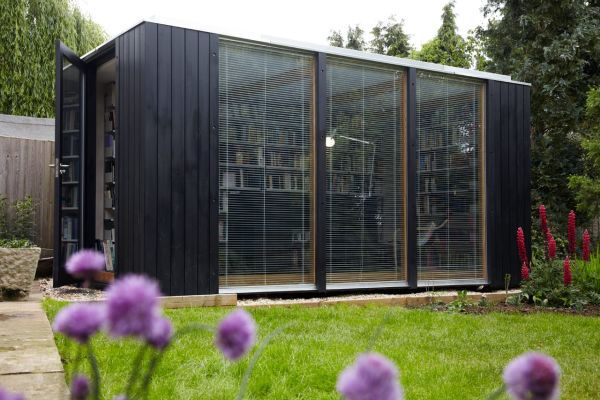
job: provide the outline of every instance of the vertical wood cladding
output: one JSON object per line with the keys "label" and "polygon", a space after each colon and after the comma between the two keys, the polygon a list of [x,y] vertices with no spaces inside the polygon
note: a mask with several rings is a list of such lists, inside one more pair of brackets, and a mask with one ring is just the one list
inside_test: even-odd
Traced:
{"label": "vertical wood cladding", "polygon": [[530,252],[531,217],[530,188],[530,87],[526,86],[488,80],[486,110],[487,122],[486,137],[487,171],[486,175],[487,199],[487,230],[488,270],[491,286],[498,288],[503,287],[505,274],[511,274],[511,285],[517,285],[520,279],[520,268],[516,245],[516,231],[519,226],[523,227],[527,240],[527,247]]}
{"label": "vertical wood cladding", "polygon": [[208,197],[209,153],[209,33],[150,23],[143,23],[117,38],[119,87],[118,110],[119,121],[118,130],[117,233],[118,274],[125,274],[130,272],[143,273],[158,279],[163,293],[171,295],[209,293],[209,260],[208,237],[209,202]]}

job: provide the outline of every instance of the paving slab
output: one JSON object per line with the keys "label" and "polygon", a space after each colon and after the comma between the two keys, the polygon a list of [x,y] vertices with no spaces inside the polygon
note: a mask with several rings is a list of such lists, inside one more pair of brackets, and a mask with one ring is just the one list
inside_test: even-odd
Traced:
{"label": "paving slab", "polygon": [[68,398],[68,390],[65,382],[64,369],[57,349],[54,340],[50,324],[41,306],[41,296],[38,289],[34,291],[27,300],[23,301],[0,302],[0,386],[9,390],[24,394],[27,399],[35,399],[60,400]]}

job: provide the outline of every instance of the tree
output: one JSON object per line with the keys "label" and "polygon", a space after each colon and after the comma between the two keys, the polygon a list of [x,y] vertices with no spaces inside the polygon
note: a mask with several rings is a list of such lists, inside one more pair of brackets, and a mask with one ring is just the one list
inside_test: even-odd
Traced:
{"label": "tree", "polygon": [[600,28],[600,3],[596,0],[557,0],[550,3],[543,0],[488,0],[483,12],[489,17],[487,27],[478,29],[478,33],[483,39],[488,61],[487,69],[492,72],[512,75],[513,79],[532,83],[531,109],[532,113],[532,205],[544,202],[555,214],[564,215],[576,204],[573,193],[568,187],[568,175],[581,175],[582,167],[579,129],[585,109],[586,94],[590,87],[600,84],[600,47],[598,39]]}
{"label": "tree", "polygon": [[584,151],[584,158],[583,173],[579,175],[572,175],[569,179],[569,187],[574,193],[577,205],[578,215],[585,214],[588,218],[600,216],[600,87],[589,90],[586,105],[586,119],[583,126],[589,130],[586,138],[582,140],[582,147]]}
{"label": "tree", "polygon": [[430,62],[459,67],[470,68],[470,61],[471,57],[469,53],[467,43],[465,39],[457,33],[456,16],[454,12],[454,0],[443,6],[442,19],[442,24],[438,30],[437,35],[431,40],[425,43],[419,51],[413,51],[410,56],[415,59]]}
{"label": "tree", "polygon": [[82,54],[87,52],[102,43],[107,38],[101,27],[83,15],[70,0],[2,0],[0,4],[0,113],[46,117],[54,117],[54,94],[55,54],[54,41],[58,38],[77,53]]}
{"label": "tree", "polygon": [[345,41],[340,31],[332,31],[329,37],[327,38],[331,46],[338,47],[342,47],[357,50],[364,50],[366,43],[364,39],[364,32],[359,25],[355,25],[355,27],[348,26],[346,34],[346,38]]}
{"label": "tree", "polygon": [[409,42],[409,36],[404,32],[403,21],[397,22],[394,16],[391,16],[388,21],[384,26],[383,22],[379,22],[371,31],[373,38],[370,43],[370,51],[380,54],[401,57],[407,57],[412,49]]}

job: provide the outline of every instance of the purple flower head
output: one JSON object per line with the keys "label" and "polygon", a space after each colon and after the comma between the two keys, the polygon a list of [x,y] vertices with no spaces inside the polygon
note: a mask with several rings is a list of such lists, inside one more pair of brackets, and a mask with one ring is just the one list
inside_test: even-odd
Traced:
{"label": "purple flower head", "polygon": [[156,317],[159,313],[158,298],[160,294],[158,286],[156,282],[144,276],[138,275],[130,275],[115,282],[108,288],[106,293],[107,297],[106,304],[107,310],[108,330],[111,335],[115,337],[128,336],[140,336],[145,337],[150,335],[153,323]]}
{"label": "purple flower head", "polygon": [[557,398],[559,392],[558,387],[560,376],[560,368],[554,359],[541,353],[530,352],[522,355],[514,359],[506,366],[503,376],[507,391],[513,399],[520,400],[551,400]]}
{"label": "purple flower head", "polygon": [[103,254],[94,250],[85,249],[72,254],[66,262],[65,267],[67,272],[74,277],[86,280],[90,280],[94,277],[95,273],[103,270],[105,265],[105,258]]}
{"label": "purple flower head", "polygon": [[23,395],[9,392],[0,387],[0,400],[24,400],[24,396]]}
{"label": "purple flower head", "polygon": [[90,392],[90,384],[88,378],[84,375],[78,374],[73,377],[71,384],[71,399],[76,400],[85,400],[88,396]]}
{"label": "purple flower head", "polygon": [[122,394],[120,395],[118,395],[114,397],[113,396],[113,400],[127,400],[127,399],[126,395]]}
{"label": "purple flower head", "polygon": [[92,335],[98,331],[104,323],[105,317],[104,307],[98,304],[84,303],[76,303],[67,306],[60,310],[55,319],[53,325],[54,331],[59,332],[81,343],[86,343]]}
{"label": "purple flower head", "polygon": [[256,337],[256,325],[254,320],[249,313],[242,309],[237,309],[225,317],[220,323],[217,329],[215,341],[216,346],[221,350],[225,357],[233,361],[238,359],[248,352],[251,346],[255,343]]}
{"label": "purple flower head", "polygon": [[336,389],[346,400],[399,400],[403,399],[403,392],[398,380],[398,372],[396,367],[393,362],[382,356],[376,353],[366,353],[359,356],[354,364],[346,368],[338,378]]}
{"label": "purple flower head", "polygon": [[173,329],[171,323],[167,317],[161,316],[156,316],[152,324],[152,328],[146,337],[146,341],[152,346],[160,350],[164,349],[169,343],[171,339],[173,333]]}

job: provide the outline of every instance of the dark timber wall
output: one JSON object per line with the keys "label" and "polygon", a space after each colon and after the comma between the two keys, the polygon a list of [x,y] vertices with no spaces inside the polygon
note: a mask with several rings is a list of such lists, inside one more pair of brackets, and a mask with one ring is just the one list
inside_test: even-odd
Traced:
{"label": "dark timber wall", "polygon": [[[165,294],[174,295],[212,293],[218,292],[218,201],[218,70],[217,59],[218,37],[213,34],[152,23],[143,23],[116,39],[118,103],[117,164],[117,251],[118,273],[143,272],[158,279]],[[530,142],[529,138],[530,90],[528,86],[488,80],[486,90],[486,220],[488,277],[493,287],[503,288],[505,274],[511,274],[511,286],[518,283],[520,270],[515,241],[517,226],[523,226],[530,247]],[[317,85],[322,86],[325,55],[315,53],[320,72]],[[317,289],[324,290],[324,272],[317,257]],[[415,286],[414,255],[409,252],[409,280]],[[409,135],[414,126],[414,105],[408,109]],[[407,170],[409,184],[414,184],[414,159]],[[414,214],[414,200],[408,198],[409,216]],[[409,68],[409,84],[414,81],[415,70]],[[414,88],[409,87],[409,106],[414,95]],[[324,170],[324,157],[320,157],[318,169]],[[317,254],[324,244],[318,240]],[[325,141],[322,133],[319,142]]]}
{"label": "dark timber wall", "polygon": [[158,279],[163,293],[171,295],[193,294],[215,292],[216,286],[211,287],[209,269],[209,100],[209,33],[150,23],[143,23],[117,38],[116,49],[118,67],[117,212],[117,243],[118,273],[143,272]]}
{"label": "dark timber wall", "polygon": [[519,226],[523,227],[525,233],[528,252],[530,253],[531,219],[530,180],[530,86],[520,85],[488,80],[486,106],[486,145],[487,165],[486,176],[487,198],[487,247],[489,279],[493,287],[503,288],[506,273],[511,275],[511,286],[517,285],[520,280],[520,267],[516,244],[516,231]]}

